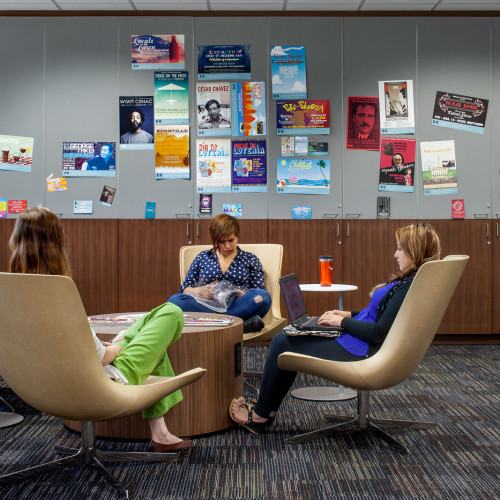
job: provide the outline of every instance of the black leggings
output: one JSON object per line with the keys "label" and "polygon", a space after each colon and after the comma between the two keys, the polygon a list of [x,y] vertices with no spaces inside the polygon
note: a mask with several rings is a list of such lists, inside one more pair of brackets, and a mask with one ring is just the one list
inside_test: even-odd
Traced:
{"label": "black leggings", "polygon": [[280,331],[273,339],[265,362],[261,388],[258,401],[254,409],[256,414],[264,418],[268,418],[271,412],[278,410],[282,401],[294,382],[297,372],[281,370],[278,365],[278,355],[288,351],[334,361],[358,361],[366,357],[352,354],[346,350],[333,338],[309,336],[288,336]]}

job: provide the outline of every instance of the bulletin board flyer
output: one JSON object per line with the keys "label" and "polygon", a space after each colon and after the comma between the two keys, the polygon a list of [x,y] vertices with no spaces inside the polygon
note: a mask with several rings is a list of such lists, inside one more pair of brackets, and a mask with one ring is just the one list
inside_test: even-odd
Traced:
{"label": "bulletin board flyer", "polygon": [[233,166],[232,173],[232,192],[267,192],[267,173],[266,150],[266,141],[261,139],[250,140],[244,139],[232,140],[232,162]]}
{"label": "bulletin board flyer", "polygon": [[166,179],[190,179],[189,138],[189,125],[155,125],[155,177],[157,180]]}
{"label": "bulletin board flyer", "polygon": [[306,69],[305,46],[272,46],[271,51],[272,94],[273,99],[307,99]]}
{"label": "bulletin board flyer", "polygon": [[277,193],[284,194],[290,193],[309,194],[330,194],[330,160],[294,159],[277,159]]}
{"label": "bulletin board flyer", "polygon": [[0,163],[0,170],[5,170],[23,172],[31,172],[34,138],[32,137],[11,136],[7,135],[0,135],[0,148],[1,152]]}
{"label": "bulletin board flyer", "polygon": [[178,124],[189,125],[189,84],[187,71],[165,71],[163,72],[154,72],[154,117],[156,125]]}
{"label": "bulletin board flyer", "polygon": [[379,90],[380,116],[380,127],[382,135],[415,134],[414,102],[413,99],[413,80],[392,80],[390,81],[379,81]]}
{"label": "bulletin board flyer", "polygon": [[154,150],[154,119],[153,96],[120,96],[119,101],[120,135],[120,150]]}
{"label": "bulletin board flyer", "polygon": [[229,82],[207,82],[196,84],[197,104],[197,110],[198,136],[210,136],[231,135],[231,92]]}
{"label": "bulletin board flyer", "polygon": [[277,135],[299,135],[330,134],[330,119],[329,100],[286,100],[286,101],[276,101],[277,111]]}
{"label": "bulletin board flyer", "polygon": [[132,70],[154,70],[185,69],[185,61],[184,35],[131,35],[131,50]]}
{"label": "bulletin board flyer", "polygon": [[197,193],[224,193],[231,192],[231,139],[197,139]]}
{"label": "bulletin board flyer", "polygon": [[454,140],[446,141],[421,142],[420,147],[422,166],[422,172],[424,195],[431,195],[454,194],[458,193],[457,172],[456,167],[455,144]]}
{"label": "bulletin board flyer", "polygon": [[240,82],[231,84],[232,129],[232,136],[262,136],[266,135],[266,111],[265,88],[265,82]]}
{"label": "bulletin board flyer", "polygon": [[251,75],[251,45],[198,45],[198,80],[205,80],[232,79],[250,79]]}
{"label": "bulletin board flyer", "polygon": [[379,177],[379,191],[413,192],[414,188],[416,140],[412,139],[406,139],[382,137],[381,144],[380,170]]}

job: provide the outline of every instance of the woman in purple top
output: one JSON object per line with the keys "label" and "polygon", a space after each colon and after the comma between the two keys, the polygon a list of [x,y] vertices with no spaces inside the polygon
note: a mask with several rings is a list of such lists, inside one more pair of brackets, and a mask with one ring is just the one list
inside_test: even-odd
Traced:
{"label": "woman in purple top", "polygon": [[343,311],[335,310],[324,312],[319,322],[326,325],[340,326],[346,331],[336,339],[310,336],[288,336],[281,331],[272,340],[264,368],[261,388],[257,402],[249,401],[242,397],[233,399],[229,411],[232,421],[259,435],[267,425],[271,424],[280,405],[295,379],[296,372],[281,370],[278,365],[278,355],[288,351],[334,361],[355,361],[371,356],[380,348],[386,337],[409,289],[412,281],[419,268],[426,262],[439,259],[441,247],[438,235],[428,223],[417,223],[396,230],[397,249],[394,255],[399,267],[399,272],[393,275],[387,283],[378,285],[372,290],[370,305],[361,311]]}

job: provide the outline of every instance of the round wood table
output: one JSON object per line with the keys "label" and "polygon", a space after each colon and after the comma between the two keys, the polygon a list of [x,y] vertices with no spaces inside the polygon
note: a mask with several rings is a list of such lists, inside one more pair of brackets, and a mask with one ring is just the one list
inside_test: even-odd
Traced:
{"label": "round wood table", "polygon": [[[229,417],[228,408],[233,398],[243,394],[243,371],[242,367],[243,347],[243,324],[242,319],[225,315],[200,313],[185,313],[192,317],[210,317],[233,318],[233,323],[228,327],[212,326],[204,326],[184,327],[181,338],[169,347],[167,352],[175,373],[179,373],[198,367],[207,368],[207,373],[199,380],[182,388],[183,400],[171,408],[164,417],[168,428],[176,436],[192,436],[210,433],[228,428],[233,425]],[[105,437],[135,439],[150,439],[150,427],[139,413],[130,417],[114,420],[95,422],[95,431],[98,436]],[[91,324],[99,338],[104,341],[110,341],[119,331],[127,328],[131,324],[118,321],[110,322],[109,319],[128,315],[126,313],[95,316],[90,318]],[[80,422],[65,419],[64,424],[72,430],[80,431]],[[98,322],[97,318],[108,318],[108,322]]]}

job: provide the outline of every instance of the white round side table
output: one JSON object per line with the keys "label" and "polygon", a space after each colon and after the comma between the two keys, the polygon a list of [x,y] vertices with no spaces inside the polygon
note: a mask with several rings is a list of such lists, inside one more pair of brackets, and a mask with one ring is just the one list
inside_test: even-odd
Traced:
{"label": "white round side table", "polygon": [[[292,396],[299,399],[315,401],[334,401],[354,399],[357,395],[357,391],[339,385],[339,387],[307,387],[296,389],[291,392]],[[330,286],[322,286],[319,284],[301,284],[300,287],[303,292],[339,292],[339,310],[343,310],[343,296],[344,292],[357,290],[358,286],[343,284],[333,284]]]}

